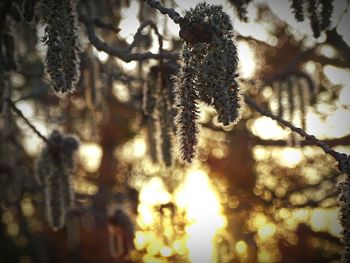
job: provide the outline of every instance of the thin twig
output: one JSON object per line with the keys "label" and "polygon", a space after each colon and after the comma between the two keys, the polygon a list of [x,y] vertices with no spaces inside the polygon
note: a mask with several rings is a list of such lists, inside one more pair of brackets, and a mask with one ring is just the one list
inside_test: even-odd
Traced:
{"label": "thin twig", "polygon": [[[149,20],[147,20],[142,22],[134,36],[134,38],[133,42],[129,45],[128,50],[130,52],[131,52],[133,48],[137,46],[139,44],[141,33],[142,35],[142,30],[148,26],[150,26],[154,31],[158,38],[158,42],[161,43],[162,43],[163,38],[161,34],[159,32],[157,27],[155,23]],[[159,53],[161,53],[164,51],[162,50],[161,49]]]}
{"label": "thin twig", "polygon": [[182,25],[181,24],[183,21],[183,19],[180,14],[175,11],[175,10],[171,8],[167,8],[163,6],[162,5],[159,1],[155,0],[145,0],[149,6],[158,10],[163,14],[165,14],[169,16],[174,22],[174,23],[178,24]]}
{"label": "thin twig", "polygon": [[157,54],[151,52],[137,53],[130,53],[128,48],[124,49],[124,48],[113,47],[108,45],[108,44],[97,37],[94,30],[94,24],[90,21],[86,23],[84,23],[86,27],[88,37],[92,45],[98,50],[103,51],[113,56],[117,57],[126,62],[135,61],[140,61],[150,59],[170,59],[174,60],[179,58],[179,55],[177,53],[169,52],[164,52]]}
{"label": "thin twig", "polygon": [[22,118],[27,125],[31,128],[34,133],[46,143],[49,145],[50,145],[50,143],[46,137],[40,133],[37,129],[24,115],[21,110],[17,108],[17,107],[10,99],[6,99],[6,100],[10,107],[18,116]]}
{"label": "thin twig", "polygon": [[115,33],[120,33],[118,32],[122,29],[118,28],[115,28],[112,24],[108,23],[105,22],[97,18],[91,18],[91,19],[84,15],[80,14],[79,17],[79,21],[83,23],[87,23],[91,22],[92,23],[97,27],[104,29],[113,31]]}

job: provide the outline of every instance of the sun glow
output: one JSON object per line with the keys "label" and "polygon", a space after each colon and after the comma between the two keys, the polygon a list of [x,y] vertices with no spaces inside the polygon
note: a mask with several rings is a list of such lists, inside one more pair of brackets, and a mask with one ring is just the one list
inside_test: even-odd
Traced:
{"label": "sun glow", "polygon": [[243,41],[239,42],[238,41],[237,49],[238,53],[239,61],[241,61],[240,66],[240,72],[242,77],[245,78],[250,78],[254,75],[256,67],[254,53],[252,49],[247,42]]}
{"label": "sun glow", "polygon": [[179,208],[183,209],[187,212],[186,215],[187,220],[192,223],[186,227],[186,231],[189,235],[188,243],[187,243],[189,250],[189,256],[192,262],[204,263],[205,262],[212,262],[212,260],[214,255],[213,246],[214,239],[217,233],[226,226],[226,219],[223,214],[219,198],[211,186],[208,176],[203,170],[192,170],[187,175],[187,177],[183,185],[179,189],[176,195],[176,202]]}
{"label": "sun glow", "polygon": [[137,219],[137,223],[140,229],[136,233],[134,241],[136,249],[141,252],[147,254],[143,256],[143,262],[163,262],[167,258],[184,260],[186,258],[193,262],[217,262],[215,260],[217,253],[214,245],[216,236],[224,229],[227,223],[227,219],[225,218],[219,197],[210,181],[206,172],[202,170],[190,170],[186,175],[182,184],[175,190],[173,195],[171,195],[160,177],[155,177],[145,184],[141,190],[140,195],[139,215]]}
{"label": "sun glow", "polygon": [[95,143],[85,143],[80,146],[79,151],[79,158],[85,170],[91,173],[96,172],[100,165],[102,156],[102,150],[100,145]]}

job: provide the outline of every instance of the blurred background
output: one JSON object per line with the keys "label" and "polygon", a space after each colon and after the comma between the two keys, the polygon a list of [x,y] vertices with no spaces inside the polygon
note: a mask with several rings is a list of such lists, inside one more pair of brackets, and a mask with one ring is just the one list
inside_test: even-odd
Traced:
{"label": "blurred background", "polygon": [[[339,262],[342,246],[340,241],[341,229],[338,219],[339,206],[337,184],[346,177],[338,171],[336,162],[320,150],[271,119],[262,116],[247,106],[242,110],[242,118],[236,126],[223,127],[217,122],[216,111],[201,103],[199,144],[197,158],[190,166],[178,161],[175,145],[175,162],[168,168],[151,153],[156,147],[157,136],[152,133],[142,109],[143,89],[149,77],[150,68],[158,64],[157,60],[132,61],[128,63],[95,48],[88,39],[83,18],[79,23],[81,76],[75,93],[65,96],[57,96],[51,88],[43,64],[47,47],[41,42],[45,27],[36,20],[29,24],[7,15],[5,19],[9,32],[14,36],[18,69],[6,73],[3,77],[12,88],[11,98],[29,121],[47,138],[54,129],[79,136],[81,143],[77,156],[77,168],[73,176],[76,205],[66,216],[66,226],[58,231],[51,230],[45,218],[43,190],[36,184],[34,177],[34,164],[44,144],[16,114],[12,114],[12,133],[1,137],[0,152],[0,262],[150,262]],[[350,60],[349,55],[350,35],[346,29],[350,23],[349,1],[334,0],[330,28],[315,39],[308,17],[303,23],[295,20],[290,1],[246,1],[248,21],[240,20],[233,0],[207,1],[212,4],[221,4],[231,17],[236,33],[239,58],[240,85],[243,93],[252,97],[261,105],[326,142],[336,150],[349,154],[350,136]],[[78,15],[87,15],[84,6],[89,4],[91,8],[89,16],[113,25],[118,31],[95,27],[96,34],[111,46],[126,48],[132,41],[141,21],[152,20],[164,38],[164,50],[180,53],[182,44],[178,34],[178,25],[142,1],[125,0],[77,1]],[[142,32],[136,52],[158,52],[158,41],[153,31],[146,27]],[[163,4],[181,13],[200,1],[162,0]],[[21,7],[22,1],[13,0],[12,4]],[[0,134],[5,128],[3,119],[0,123]]]}

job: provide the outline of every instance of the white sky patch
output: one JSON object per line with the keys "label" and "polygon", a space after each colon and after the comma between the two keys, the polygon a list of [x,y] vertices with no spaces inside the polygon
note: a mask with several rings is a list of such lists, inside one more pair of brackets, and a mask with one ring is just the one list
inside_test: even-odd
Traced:
{"label": "white sky patch", "polygon": [[239,63],[240,69],[240,76],[244,78],[249,78],[253,76],[256,68],[256,65],[254,59],[254,54],[248,43],[244,41],[240,41],[242,42],[239,42],[237,47],[239,60],[241,62]]}

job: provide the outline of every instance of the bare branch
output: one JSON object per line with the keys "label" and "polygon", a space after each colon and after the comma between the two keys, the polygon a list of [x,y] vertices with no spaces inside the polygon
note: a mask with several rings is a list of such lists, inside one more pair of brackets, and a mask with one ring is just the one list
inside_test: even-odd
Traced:
{"label": "bare branch", "polygon": [[113,56],[117,57],[126,62],[135,61],[140,61],[150,59],[171,59],[173,60],[178,59],[179,55],[177,53],[165,52],[155,54],[151,52],[137,53],[130,53],[129,48],[124,49],[116,47],[109,46],[108,44],[97,37],[94,30],[94,25],[91,20],[86,23],[84,23],[86,27],[88,37],[92,45],[94,45],[97,50],[103,51]]}
{"label": "bare branch", "polygon": [[39,132],[36,128],[23,114],[21,110],[17,108],[15,104],[9,99],[6,100],[6,101],[9,105],[12,110],[21,118],[23,119],[25,123],[29,126],[34,133],[46,143],[49,145],[51,145],[50,144],[47,138]]}
{"label": "bare branch", "polygon": [[141,34],[143,29],[149,26],[153,29],[158,38],[158,41],[161,46],[162,44],[163,38],[161,34],[159,32],[157,27],[155,23],[149,20],[146,20],[145,22],[144,20],[137,30],[136,34],[134,35],[134,39],[133,41],[128,48],[128,51],[131,52],[133,48],[137,46],[139,43]]}
{"label": "bare branch", "polygon": [[180,24],[183,22],[183,18],[181,17],[179,13],[177,13],[174,9],[170,8],[163,7],[161,3],[159,1],[155,0],[145,0],[149,6],[158,10],[163,14],[167,14],[174,22],[174,23],[182,25]]}
{"label": "bare branch", "polygon": [[105,22],[97,18],[93,18],[91,19],[84,15],[80,14],[79,17],[79,21],[83,23],[90,23],[90,22],[94,24],[95,26],[103,29],[110,30],[118,34],[121,29],[120,28],[116,28],[111,24]]}

